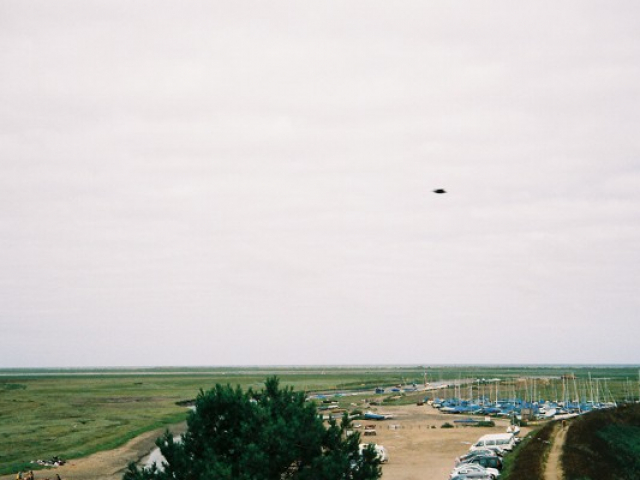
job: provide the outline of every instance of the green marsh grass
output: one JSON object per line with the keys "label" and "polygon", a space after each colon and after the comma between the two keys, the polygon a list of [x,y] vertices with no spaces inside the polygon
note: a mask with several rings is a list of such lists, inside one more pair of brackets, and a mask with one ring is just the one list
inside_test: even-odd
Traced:
{"label": "green marsh grass", "polygon": [[101,450],[114,448],[144,432],[184,421],[188,412],[184,402],[195,398],[200,389],[206,390],[218,383],[262,389],[264,380],[271,374],[277,374],[285,384],[292,386],[297,390],[337,392],[342,389],[364,387],[389,381],[395,384],[412,372],[394,368],[380,369],[331,369],[287,368],[261,369],[154,368],[137,371],[118,370],[0,370],[0,474],[12,473],[25,468],[35,468],[29,461],[57,456],[67,459],[82,457]]}

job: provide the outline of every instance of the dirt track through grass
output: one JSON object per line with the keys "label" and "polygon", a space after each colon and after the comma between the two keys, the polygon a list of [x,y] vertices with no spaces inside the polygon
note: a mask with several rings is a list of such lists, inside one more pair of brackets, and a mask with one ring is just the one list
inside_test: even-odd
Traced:
{"label": "dirt track through grass", "polygon": [[561,423],[558,423],[554,431],[552,438],[552,446],[547,461],[545,469],[544,480],[564,480],[560,459],[565,441],[568,425],[563,427]]}
{"label": "dirt track through grass", "polygon": [[[58,473],[63,480],[121,480],[129,462],[138,462],[155,447],[155,440],[163,433],[165,429],[158,429],[138,436],[124,445],[115,449],[96,453],[86,457],[69,461],[66,465],[49,470],[40,470],[34,471],[36,480],[45,480],[54,478]],[[186,423],[171,426],[170,430],[176,434],[184,432],[186,428]],[[15,480],[16,473],[10,475],[0,476],[0,480]]]}

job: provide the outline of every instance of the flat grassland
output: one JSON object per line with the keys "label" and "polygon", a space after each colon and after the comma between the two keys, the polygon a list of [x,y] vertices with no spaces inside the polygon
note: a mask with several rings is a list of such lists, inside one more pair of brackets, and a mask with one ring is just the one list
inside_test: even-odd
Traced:
{"label": "flat grassland", "polygon": [[[0,475],[11,474],[13,479],[19,470],[37,469],[29,462],[39,459],[46,460],[56,456],[69,461],[66,466],[35,473],[37,478],[46,478],[59,473],[63,478],[106,479],[122,478],[122,470],[128,461],[137,461],[153,447],[154,440],[166,427],[172,426],[178,434],[189,410],[185,408],[201,389],[206,390],[218,383],[237,385],[260,390],[267,376],[278,375],[283,385],[310,392],[336,393],[346,391],[357,394],[338,398],[341,407],[350,410],[361,407],[364,398],[372,399],[374,388],[400,385],[423,384],[426,372],[428,382],[451,382],[463,378],[501,378],[506,384],[520,377],[559,377],[569,371],[578,378],[606,377],[611,395],[621,398],[632,394],[632,386],[637,385],[637,367],[417,367],[322,367],[290,368],[163,368],[100,370],[0,370]],[[438,428],[445,421],[439,412],[429,407],[419,407],[415,404],[424,398],[425,392],[403,392],[399,394],[386,394],[375,398],[378,411],[393,410],[398,415],[396,419],[379,423],[376,441],[389,449],[393,461],[384,467],[384,478],[444,478],[452,466],[454,457],[466,451],[469,443],[488,430],[471,427],[447,430]],[[557,385],[545,392],[541,382],[539,394],[548,398],[557,393]],[[425,474],[426,462],[434,467],[433,476]],[[439,392],[444,395],[455,393],[452,389]],[[439,452],[440,460],[431,457]],[[496,427],[503,432],[503,424]]]}

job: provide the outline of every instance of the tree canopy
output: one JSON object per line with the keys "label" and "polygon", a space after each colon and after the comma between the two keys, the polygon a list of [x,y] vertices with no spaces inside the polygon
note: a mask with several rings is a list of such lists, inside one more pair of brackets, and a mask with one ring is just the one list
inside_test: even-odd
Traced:
{"label": "tree canopy", "polygon": [[187,419],[188,429],[177,442],[168,431],[155,442],[166,460],[161,467],[140,468],[131,463],[122,480],[285,480],[373,480],[381,477],[380,461],[372,446],[360,453],[359,448],[360,436],[358,432],[346,435],[351,426],[346,412],[339,424],[333,419],[326,426],[319,416],[315,404],[306,401],[304,393],[294,391],[291,387],[280,388],[278,377],[271,377],[266,380],[264,389],[258,392],[217,384],[212,390],[199,392],[195,407]]}

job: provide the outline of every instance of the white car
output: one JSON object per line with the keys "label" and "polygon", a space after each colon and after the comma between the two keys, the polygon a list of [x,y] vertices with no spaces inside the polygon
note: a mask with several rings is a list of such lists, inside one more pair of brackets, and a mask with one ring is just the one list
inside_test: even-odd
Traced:
{"label": "white car", "polygon": [[473,474],[463,475],[456,475],[449,480],[493,480],[493,477],[487,473],[471,473]]}
{"label": "white car", "polygon": [[374,448],[382,464],[383,463],[387,463],[389,460],[389,456],[387,451],[384,446],[372,443],[373,444],[361,444],[359,445],[360,455],[368,446],[369,445],[373,445]]}
{"label": "white car", "polygon": [[492,479],[497,479],[500,475],[499,470],[492,468],[485,468],[479,465],[475,464],[464,464],[455,468],[450,475],[450,479],[460,476],[464,478],[464,477],[468,476],[474,479],[476,475],[480,476],[485,475]]}

